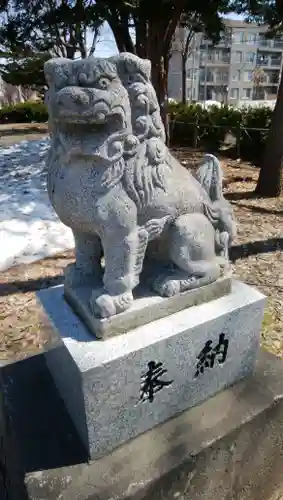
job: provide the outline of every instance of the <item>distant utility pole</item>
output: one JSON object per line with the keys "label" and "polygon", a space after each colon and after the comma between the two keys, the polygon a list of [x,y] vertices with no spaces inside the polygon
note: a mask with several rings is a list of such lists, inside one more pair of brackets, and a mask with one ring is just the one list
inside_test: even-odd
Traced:
{"label": "distant utility pole", "polygon": [[195,92],[195,60],[197,51],[197,47],[196,34],[194,34],[193,44],[192,51],[192,72],[191,85],[190,101],[191,103],[194,98]]}
{"label": "distant utility pole", "polygon": [[207,37],[206,42],[205,52],[204,67],[204,106],[206,109],[207,93],[207,72],[208,68],[207,67],[208,59],[208,55],[209,41]]}

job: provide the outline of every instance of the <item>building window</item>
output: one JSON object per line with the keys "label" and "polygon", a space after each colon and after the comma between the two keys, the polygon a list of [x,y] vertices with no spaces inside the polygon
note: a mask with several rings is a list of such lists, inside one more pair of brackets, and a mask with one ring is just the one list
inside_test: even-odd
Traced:
{"label": "building window", "polygon": [[247,82],[252,82],[253,78],[253,72],[251,71],[244,71],[244,81]]}
{"label": "building window", "polygon": [[193,70],[192,68],[188,68],[187,71],[187,79],[191,80],[194,79],[195,81],[196,77],[196,69]]}
{"label": "building window", "polygon": [[271,57],[271,66],[280,66],[281,64],[281,54],[277,55],[279,54],[272,54]]}
{"label": "building window", "polygon": [[226,71],[216,71],[216,81],[221,82],[228,82],[228,72]]}
{"label": "building window", "polygon": [[[207,79],[206,81],[209,83],[212,83],[214,79],[213,72],[213,71],[209,69],[210,70],[208,70],[206,75]],[[205,80],[205,73],[204,75],[204,82]]]}
{"label": "building window", "polygon": [[266,38],[267,37],[263,34],[262,33],[259,37],[260,46],[264,47],[268,47],[272,48],[273,46],[274,40]]}
{"label": "building window", "polygon": [[255,33],[246,33],[246,40],[247,44],[255,44],[257,40],[257,34]]}
{"label": "building window", "polygon": [[202,56],[202,62],[209,61],[213,61],[213,51],[209,50],[210,51],[203,51]]}
{"label": "building window", "polygon": [[272,84],[276,84],[276,86],[279,82],[279,71],[270,71],[272,72],[268,72],[268,77],[266,79],[267,82]]}
{"label": "building window", "polygon": [[213,82],[213,73],[211,69],[207,69],[205,72],[205,69],[201,69],[200,74],[200,81],[201,83],[205,83],[205,81],[211,83]]}
{"label": "building window", "polygon": [[238,99],[239,97],[239,89],[237,88],[231,88],[230,93],[230,98],[233,99]]}
{"label": "building window", "polygon": [[245,62],[248,63],[254,63],[255,57],[255,53],[253,52],[246,52],[245,57]]}
{"label": "building window", "polygon": [[274,47],[277,48],[283,48],[283,39],[279,37],[276,37],[274,40]]}
{"label": "building window", "polygon": [[223,59],[223,51],[219,50],[216,50],[214,53],[214,60],[217,61],[222,61]]}
{"label": "building window", "polygon": [[242,61],[242,52],[238,51],[236,51],[233,55],[233,62],[237,63],[241,63]]}
{"label": "building window", "polygon": [[231,29],[230,31],[227,27],[225,30],[226,31],[221,31],[220,34],[220,43],[225,44],[231,43]]}
{"label": "building window", "polygon": [[204,49],[208,47],[209,46],[211,46],[212,42],[210,39],[204,36],[203,36],[201,40],[200,41],[200,45],[201,49]]}
{"label": "building window", "polygon": [[252,99],[252,89],[250,88],[244,88],[243,91],[243,99]]}
{"label": "building window", "polygon": [[240,79],[240,70],[236,70],[238,71],[233,71],[232,74],[232,81],[239,81]]}
{"label": "building window", "polygon": [[244,37],[244,33],[239,31],[240,32],[236,32],[232,33],[232,42],[235,43],[243,43]]}
{"label": "building window", "polygon": [[[206,87],[206,92],[205,91],[203,87],[201,87],[199,92],[199,96],[198,100],[202,101],[205,100],[205,96],[206,98],[206,100],[212,100],[212,90],[208,87],[207,89]],[[206,94],[206,96],[204,95]]]}
{"label": "building window", "polygon": [[269,59],[267,55],[266,54],[258,53],[257,56],[257,65],[260,66],[268,66],[269,62]]}

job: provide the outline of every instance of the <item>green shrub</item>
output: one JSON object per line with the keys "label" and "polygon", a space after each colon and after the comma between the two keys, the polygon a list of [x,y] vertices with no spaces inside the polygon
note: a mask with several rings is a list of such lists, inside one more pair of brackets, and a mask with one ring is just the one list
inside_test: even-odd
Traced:
{"label": "green shrub", "polygon": [[23,103],[18,103],[14,105],[10,106],[5,106],[0,109],[0,123],[18,123],[47,122],[48,116],[47,109],[43,102],[31,101],[27,101]]}
{"label": "green shrub", "polygon": [[249,107],[244,110],[243,115],[243,124],[240,141],[240,151],[242,157],[257,162],[259,162],[262,157],[271,121],[272,112],[273,111],[266,107],[256,108]]}

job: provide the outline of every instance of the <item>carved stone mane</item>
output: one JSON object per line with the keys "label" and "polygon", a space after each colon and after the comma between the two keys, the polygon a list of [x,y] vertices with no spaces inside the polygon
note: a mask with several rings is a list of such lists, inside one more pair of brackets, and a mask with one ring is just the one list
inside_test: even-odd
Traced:
{"label": "carved stone mane", "polygon": [[126,151],[124,157],[126,162],[125,177],[125,188],[130,196],[140,208],[148,204],[151,200],[152,190],[159,188],[165,191],[165,185],[164,180],[169,166],[166,162],[168,151],[165,145],[165,131],[161,117],[157,98],[150,80],[151,66],[149,61],[141,59],[130,54],[125,53],[118,56],[118,67],[120,78],[128,93],[131,110],[131,116],[132,130],[136,140],[135,146],[130,152]]}

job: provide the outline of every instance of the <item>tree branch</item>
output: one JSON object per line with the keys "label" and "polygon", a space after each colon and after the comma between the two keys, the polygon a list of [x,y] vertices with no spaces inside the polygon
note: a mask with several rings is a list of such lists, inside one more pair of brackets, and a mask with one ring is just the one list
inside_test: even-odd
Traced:
{"label": "tree branch", "polygon": [[95,28],[94,31],[91,47],[89,51],[89,56],[92,56],[94,54],[96,47],[100,31],[99,28]]}
{"label": "tree branch", "polygon": [[173,13],[166,28],[164,36],[164,51],[167,52],[171,49],[170,48],[174,34],[183,11],[185,6],[186,0],[179,0],[175,6],[174,9]]}

